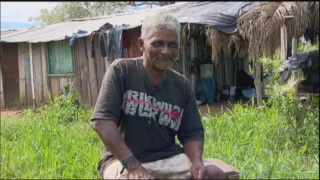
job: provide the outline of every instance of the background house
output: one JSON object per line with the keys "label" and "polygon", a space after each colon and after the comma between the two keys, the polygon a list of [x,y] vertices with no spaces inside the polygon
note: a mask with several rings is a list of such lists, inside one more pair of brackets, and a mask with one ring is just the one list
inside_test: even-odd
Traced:
{"label": "background house", "polygon": [[[108,23],[114,26],[123,26],[122,41],[123,57],[137,57],[141,55],[137,42],[141,33],[140,28],[144,18],[158,10],[165,9],[175,14],[182,25],[181,38],[181,46],[179,58],[172,68],[183,74],[190,80],[195,92],[197,92],[199,76],[195,80],[189,71],[192,60],[196,57],[209,59],[213,60],[214,64],[212,75],[216,83],[216,89],[222,90],[231,86],[235,86],[237,81],[236,72],[241,69],[249,73],[249,61],[253,61],[258,68],[257,59],[261,57],[264,51],[271,54],[280,47],[280,29],[285,23],[284,18],[289,15],[295,16],[293,20],[288,21],[288,39],[295,37],[301,37],[309,29],[314,30],[318,36],[318,20],[319,2],[265,2],[256,4],[251,2],[202,2],[200,3],[187,3],[175,5],[170,5],[158,8],[94,18],[75,19],[70,21],[38,28],[1,32],[0,93],[2,107],[7,107],[18,99],[22,104],[39,106],[43,103],[62,92],[64,85],[69,82],[74,82],[76,92],[80,94],[83,101],[86,105],[94,106],[102,83],[103,76],[109,65],[116,56],[106,58],[101,51],[101,33],[94,34],[90,40],[92,32],[101,31],[101,27]],[[69,45],[69,40],[66,36],[70,37],[80,30],[88,32],[79,34],[73,47]],[[233,19],[229,23],[221,22],[222,16]],[[294,7],[300,11],[287,10],[283,7]],[[275,12],[281,15],[276,18],[270,19]],[[213,12],[211,7],[218,7],[223,7]],[[102,35],[110,32],[102,29]],[[272,9],[272,11],[265,12],[265,9]],[[308,18],[302,20],[299,16]],[[264,33],[267,28],[270,33]],[[96,52],[92,56],[92,49]],[[200,8],[201,12],[194,10]],[[272,27],[267,24],[272,23]],[[260,74],[255,71],[255,75]]]}
{"label": "background house", "polygon": [[[143,19],[149,15],[163,9],[174,12],[186,4],[177,4],[151,9],[117,14],[96,18],[75,19],[70,21],[41,27],[21,30],[1,32],[1,66],[0,77],[1,107],[9,107],[18,101],[29,106],[33,104],[38,107],[43,103],[62,92],[63,88],[66,83],[73,82],[75,86],[75,91],[80,94],[84,103],[90,106],[94,106],[99,92],[104,74],[109,65],[115,59],[115,55],[110,58],[102,57],[100,50],[101,40],[98,33],[93,35],[91,40],[89,35],[107,23],[116,26],[126,25],[123,29],[123,35],[126,39],[126,44],[123,48],[123,57],[136,57],[141,56],[137,41],[141,34],[140,30]],[[73,46],[69,46],[69,38],[80,30],[85,31],[88,33],[79,34]],[[95,53],[94,58],[92,54],[91,42]]]}

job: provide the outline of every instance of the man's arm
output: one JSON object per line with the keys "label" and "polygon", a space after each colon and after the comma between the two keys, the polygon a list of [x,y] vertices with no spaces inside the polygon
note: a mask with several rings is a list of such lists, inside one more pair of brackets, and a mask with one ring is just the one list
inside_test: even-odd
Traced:
{"label": "man's arm", "polygon": [[133,155],[133,154],[129,148],[128,148],[123,139],[117,126],[115,122],[110,120],[93,120],[92,124],[92,128],[96,131],[103,143],[114,156],[120,161],[122,161],[127,158]]}
{"label": "man's arm", "polygon": [[187,89],[186,96],[187,102],[185,108],[181,125],[179,130],[177,134],[179,140],[183,146],[184,152],[188,157],[192,163],[190,170],[191,173],[194,179],[203,179],[205,174],[205,168],[203,164],[202,157],[203,151],[204,133],[204,129],[201,120],[198,108],[193,91],[192,91],[190,83],[187,83],[187,87],[184,89]]}
{"label": "man's arm", "polygon": [[[130,149],[129,149],[125,143],[115,122],[110,120],[93,120],[92,124],[92,128],[96,131],[103,143],[114,156],[121,162],[126,159],[132,156],[133,156],[133,154]],[[152,178],[151,174],[145,169],[142,167],[141,163],[137,160],[132,164],[125,169],[127,169],[129,173],[127,179]]]}
{"label": "man's arm", "polygon": [[202,161],[203,147],[203,146],[202,142],[198,141],[190,141],[188,142],[183,146],[185,154],[187,155],[191,162],[198,161]]}
{"label": "man's arm", "polygon": [[184,146],[184,151],[192,163],[192,166],[190,167],[190,171],[194,179],[204,179],[205,177],[205,168],[202,159],[203,148],[203,144],[199,141],[188,141]]}

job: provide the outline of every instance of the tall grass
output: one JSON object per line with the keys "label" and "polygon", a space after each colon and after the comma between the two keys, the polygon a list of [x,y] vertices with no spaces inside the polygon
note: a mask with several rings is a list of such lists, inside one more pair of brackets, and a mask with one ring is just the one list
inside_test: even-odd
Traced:
{"label": "tall grass", "polygon": [[[304,133],[298,132],[291,125],[289,120],[282,116],[277,107],[271,107],[257,108],[250,105],[245,106],[237,104],[229,112],[209,117],[209,120],[203,120],[205,128],[205,145],[204,158],[215,157],[221,159],[234,166],[240,170],[242,179],[285,179],[289,178],[298,179],[319,179],[319,115],[319,108],[309,109],[306,115],[305,127],[306,131]],[[301,137],[301,139],[295,138],[295,136]]]}
{"label": "tall grass", "polygon": [[[303,126],[297,126],[299,115],[302,106],[291,101],[290,96],[276,94],[266,102],[264,107],[258,109],[251,103],[245,105],[235,104],[232,110],[218,114],[204,115],[203,122],[205,129],[205,135],[204,158],[218,158],[239,169],[241,174],[241,179],[288,179],[319,179],[319,106],[313,106],[306,108]],[[92,110],[86,108],[77,103],[77,96],[71,93],[66,93],[39,111],[26,110],[24,115],[11,118],[1,119],[1,173],[0,178],[45,179],[55,178],[60,179],[100,179],[96,166],[101,156],[103,146],[97,135],[90,127],[89,120]]]}
{"label": "tall grass", "polygon": [[24,115],[12,118],[5,118],[1,120],[1,179],[15,178],[22,179],[48,179],[55,178],[64,179],[68,178],[83,179],[98,179],[99,175],[96,170],[98,160],[102,150],[102,145],[98,137],[92,130],[89,123],[90,116],[92,111],[78,104],[75,97],[72,93],[67,92],[63,95],[56,98],[54,102],[42,108],[39,112],[35,112],[29,109],[25,110]]}

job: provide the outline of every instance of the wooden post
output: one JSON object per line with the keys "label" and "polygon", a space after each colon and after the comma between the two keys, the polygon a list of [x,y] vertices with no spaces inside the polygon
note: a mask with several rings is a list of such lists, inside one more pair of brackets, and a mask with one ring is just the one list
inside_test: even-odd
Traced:
{"label": "wooden post", "polygon": [[[192,36],[191,41],[191,60],[195,57],[196,51],[195,52],[196,43],[194,38]],[[196,76],[195,74],[191,74],[190,77],[192,89],[195,94],[196,92]]]}
{"label": "wooden post", "polygon": [[285,23],[281,28],[281,61],[285,61],[287,58],[287,29]]}
{"label": "wooden post", "polygon": [[[293,70],[293,79],[295,83],[294,86],[294,95],[297,102],[299,102],[299,100],[298,95],[299,97],[298,91],[298,87],[299,83],[298,78],[298,72],[297,70]],[[294,37],[292,40],[292,56],[298,55],[297,54],[297,38]]]}
{"label": "wooden post", "polygon": [[254,82],[256,91],[257,100],[257,104],[258,106],[262,106],[263,105],[262,102],[262,84],[261,80],[262,76],[261,78],[262,70],[262,64],[256,60],[254,60],[254,68],[255,78]]}
{"label": "wooden post", "polygon": [[2,67],[1,65],[3,60],[2,57],[2,44],[0,44],[0,108],[4,108],[5,106],[4,92],[2,72]]}
{"label": "wooden post", "polygon": [[5,106],[5,98],[4,93],[3,82],[2,69],[1,62],[2,64],[1,60],[2,62],[2,57],[1,55],[0,64],[0,108],[4,108]]}
{"label": "wooden post", "polygon": [[185,60],[186,62],[185,53],[185,44],[182,45],[181,53],[183,54],[181,54],[183,66],[183,74],[186,78],[187,76],[186,71],[187,73],[186,68],[186,64]]}
{"label": "wooden post", "polygon": [[18,43],[18,59],[19,77],[19,89],[20,101],[23,105],[27,105],[26,96],[26,81],[25,64],[24,54],[25,50],[25,43]]}
{"label": "wooden post", "polygon": [[32,45],[33,44],[29,43],[29,47],[30,63],[31,79],[32,96],[33,109],[34,107],[35,109],[35,96],[34,85],[33,70],[33,66],[32,51]]}
{"label": "wooden post", "polygon": [[46,104],[49,98],[50,99],[52,96],[52,94],[49,95],[49,82],[47,66],[46,44],[45,43],[41,43],[41,53],[42,69],[42,78],[43,84],[42,82],[43,90],[43,99]]}

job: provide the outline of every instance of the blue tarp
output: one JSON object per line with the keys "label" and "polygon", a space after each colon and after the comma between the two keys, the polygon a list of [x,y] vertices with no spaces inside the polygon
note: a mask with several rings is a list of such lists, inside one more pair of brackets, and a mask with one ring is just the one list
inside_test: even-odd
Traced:
{"label": "blue tarp", "polygon": [[212,27],[223,32],[227,34],[231,34],[237,32],[236,24],[236,20],[243,14],[249,10],[252,6],[261,3],[259,2],[192,2],[187,7],[183,8],[175,14],[180,23],[188,23],[201,24],[207,27]]}

